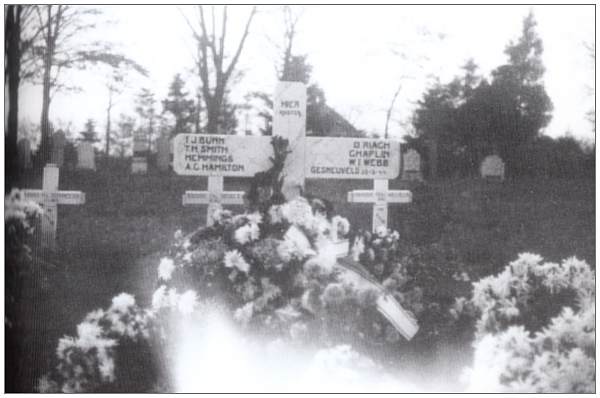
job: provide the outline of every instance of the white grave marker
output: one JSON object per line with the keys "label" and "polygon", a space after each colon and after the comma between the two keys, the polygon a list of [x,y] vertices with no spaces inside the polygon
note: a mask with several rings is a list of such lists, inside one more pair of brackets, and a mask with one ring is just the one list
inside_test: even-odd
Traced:
{"label": "white grave marker", "polygon": [[131,168],[131,173],[134,174],[146,174],[148,169],[147,162],[147,158],[145,157],[134,156],[132,159]]}
{"label": "white grave marker", "polygon": [[85,193],[78,191],[58,191],[59,173],[59,168],[53,164],[47,164],[43,171],[43,181],[41,190],[24,189],[23,192],[25,199],[39,203],[44,211],[41,224],[42,246],[54,250],[56,249],[57,213],[57,204],[76,205],[80,205],[85,203]]}
{"label": "white grave marker", "polygon": [[502,159],[497,155],[491,155],[486,157],[483,161],[481,165],[481,175],[483,178],[504,180],[505,176],[505,165]]}
{"label": "white grave marker", "polygon": [[419,153],[413,149],[409,149],[403,156],[403,171],[402,180],[422,180],[421,165],[421,157]]}
{"label": "white grave marker", "polygon": [[80,169],[86,169],[95,170],[95,157],[94,148],[91,141],[81,141],[77,148],[78,158],[78,163],[77,167]]}
{"label": "white grave marker", "polygon": [[348,192],[348,202],[355,203],[373,203],[373,208],[372,227],[374,232],[380,227],[387,229],[388,221],[388,203],[408,203],[412,202],[412,192],[407,190],[388,190],[388,180],[374,180],[374,190],[356,190]]}

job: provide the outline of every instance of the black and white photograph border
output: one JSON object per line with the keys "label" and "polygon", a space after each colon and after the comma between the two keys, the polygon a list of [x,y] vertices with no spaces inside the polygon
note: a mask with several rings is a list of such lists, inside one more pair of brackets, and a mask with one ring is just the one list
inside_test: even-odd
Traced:
{"label": "black and white photograph border", "polygon": [[4,243],[4,393],[595,393],[596,223],[595,70],[596,4],[211,4],[22,4],[4,3],[5,36]]}

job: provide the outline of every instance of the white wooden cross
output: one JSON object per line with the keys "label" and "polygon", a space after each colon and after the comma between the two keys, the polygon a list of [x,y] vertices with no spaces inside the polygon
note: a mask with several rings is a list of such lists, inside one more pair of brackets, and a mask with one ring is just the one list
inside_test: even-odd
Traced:
{"label": "white wooden cross", "polygon": [[189,205],[208,204],[207,209],[206,224],[209,226],[214,224],[215,220],[214,215],[216,211],[220,209],[222,204],[233,205],[240,205],[244,204],[244,191],[224,191],[224,178],[221,176],[209,176],[207,191],[186,191],[183,197],[183,206]]}
{"label": "white wooden cross", "polygon": [[56,250],[57,212],[57,204],[76,205],[80,205],[85,203],[85,193],[78,191],[58,191],[59,173],[59,168],[54,164],[48,164],[44,167],[43,174],[42,190],[26,189],[22,190],[25,199],[39,203],[44,211],[41,224],[42,247],[48,248],[52,250]]}
{"label": "white wooden cross", "polygon": [[[400,144],[396,141],[362,138],[310,137],[305,136],[306,112],[306,85],[296,82],[281,82],[277,85],[274,103],[273,134],[288,139],[290,152],[285,160],[283,193],[289,201],[302,192],[306,178],[348,179],[358,179],[385,180],[376,183],[375,193],[381,184],[387,192],[387,180],[396,178],[400,169]],[[242,193],[232,192],[231,202],[227,203],[222,181],[223,176],[251,177],[258,172],[267,170],[271,165],[270,158],[272,154],[271,137],[180,134],[174,138],[174,169],[177,174],[209,176],[209,191],[187,191],[183,199],[184,204],[209,204],[207,223],[211,222],[211,215],[217,203],[242,204]],[[392,191],[382,200],[377,200],[377,194],[373,194],[378,224],[387,225],[387,202],[405,202],[407,194],[402,192],[399,199],[396,191]],[[209,192],[215,192],[212,208]],[[213,179],[211,184],[210,176],[221,180]]]}
{"label": "white wooden cross", "polygon": [[373,213],[372,226],[374,232],[380,227],[387,229],[388,211],[388,203],[408,203],[412,202],[412,192],[407,190],[388,190],[388,180],[374,179],[374,190],[356,190],[348,192],[348,202],[355,203],[373,203]]}

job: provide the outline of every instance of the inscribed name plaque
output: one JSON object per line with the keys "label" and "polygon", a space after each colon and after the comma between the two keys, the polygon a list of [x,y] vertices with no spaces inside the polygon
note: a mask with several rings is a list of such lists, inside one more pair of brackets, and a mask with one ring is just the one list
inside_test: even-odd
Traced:
{"label": "inscribed name plaque", "polygon": [[311,138],[306,138],[306,148],[307,154],[305,166],[306,178],[368,179],[393,179],[398,176],[400,168],[400,143],[396,141],[372,139],[342,138]]}
{"label": "inscribed name plaque", "polygon": [[182,175],[221,176],[252,176],[258,172],[266,170],[272,165],[269,158],[272,154],[271,137],[263,136],[259,137],[224,135],[179,134],[173,139],[174,153],[173,167],[176,173]]}

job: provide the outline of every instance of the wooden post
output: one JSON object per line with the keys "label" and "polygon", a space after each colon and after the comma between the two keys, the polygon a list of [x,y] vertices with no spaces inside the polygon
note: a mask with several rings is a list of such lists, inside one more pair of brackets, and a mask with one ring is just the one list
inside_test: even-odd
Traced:
{"label": "wooden post", "polygon": [[288,200],[292,199],[299,195],[304,190],[305,172],[305,147],[306,113],[306,84],[298,82],[282,82],[280,81],[276,87],[274,101],[273,135],[281,136],[288,139],[291,152],[286,159],[286,163],[284,167],[284,181],[283,192]]}

